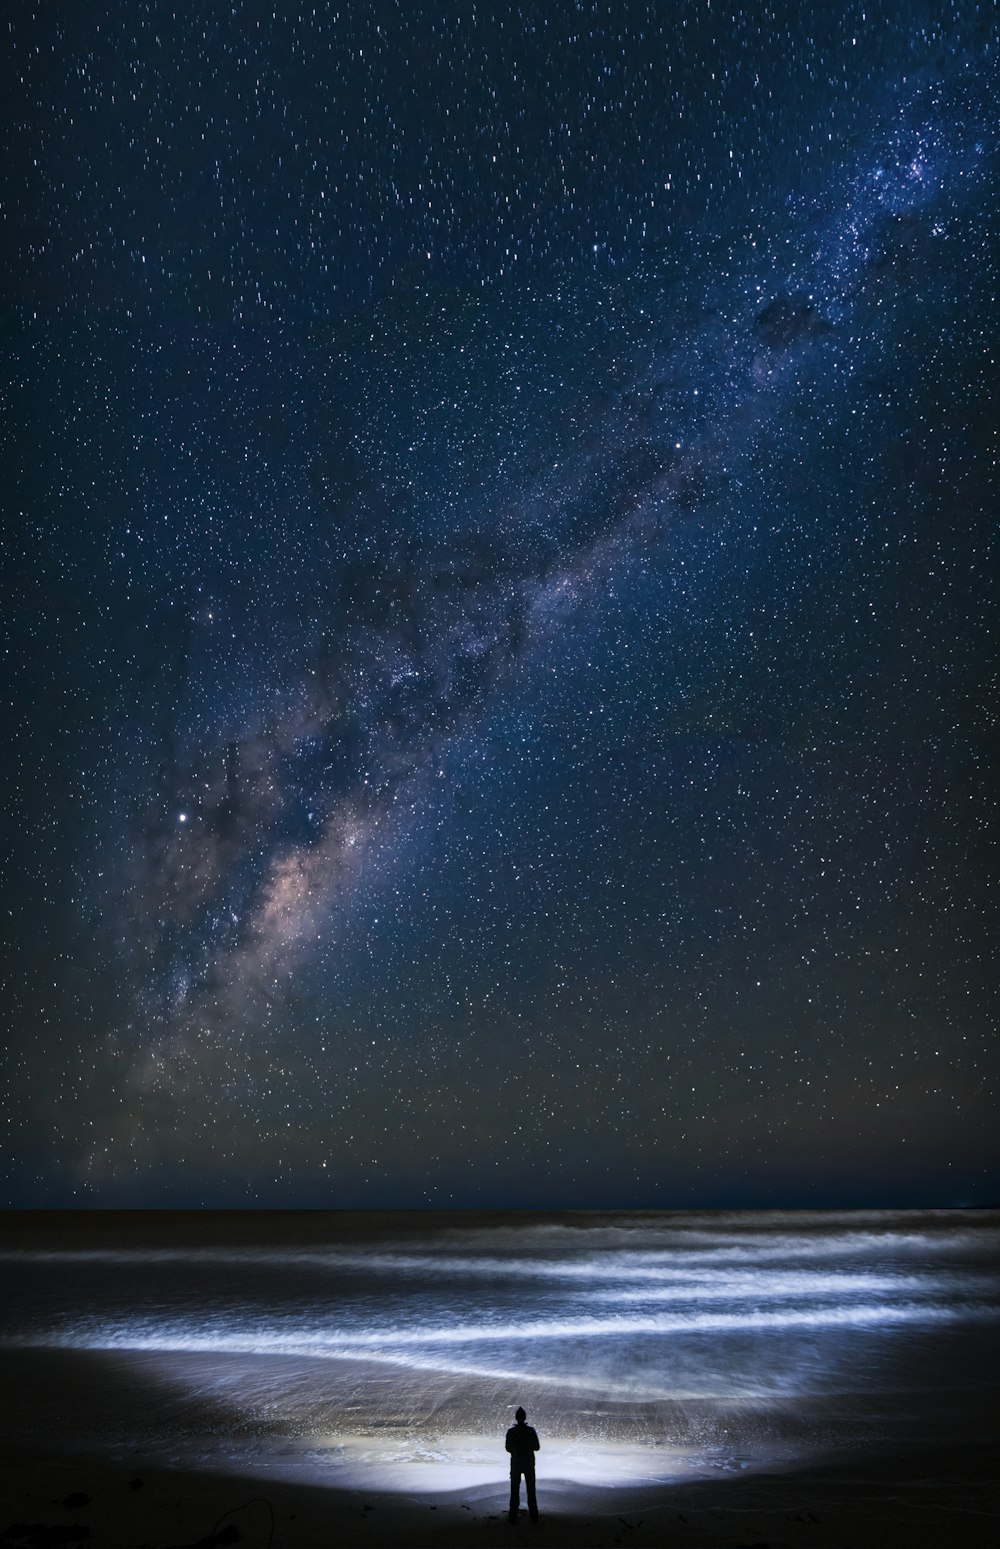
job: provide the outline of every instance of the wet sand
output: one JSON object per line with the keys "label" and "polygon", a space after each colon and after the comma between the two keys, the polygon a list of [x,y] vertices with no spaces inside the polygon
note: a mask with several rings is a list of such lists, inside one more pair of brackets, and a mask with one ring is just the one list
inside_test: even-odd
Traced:
{"label": "wet sand", "polygon": [[[718,1549],[768,1545],[773,1549],[992,1549],[1000,1539],[1000,1437],[994,1413],[983,1412],[974,1444],[949,1445],[947,1424],[935,1450],[882,1450],[877,1455],[672,1484],[591,1487],[549,1476],[541,1458],[538,1479],[541,1521],[509,1524],[502,1456],[494,1479],[460,1491],[361,1489],[289,1480],[267,1470],[266,1459],[255,1473],[227,1471],[177,1462],[171,1467],[120,1444],[111,1457],[101,1433],[101,1413],[119,1400],[113,1388],[95,1387],[95,1361],[51,1352],[2,1351],[0,1355],[0,1389],[5,1395],[0,1422],[0,1545],[7,1549],[53,1549],[74,1542],[100,1549],[130,1549],[239,1543],[253,1549],[310,1549],[314,1546],[484,1546],[527,1543],[559,1549],[660,1545]],[[197,1447],[201,1421],[192,1414],[189,1441]],[[87,1415],[95,1417],[94,1445],[86,1443]]]}

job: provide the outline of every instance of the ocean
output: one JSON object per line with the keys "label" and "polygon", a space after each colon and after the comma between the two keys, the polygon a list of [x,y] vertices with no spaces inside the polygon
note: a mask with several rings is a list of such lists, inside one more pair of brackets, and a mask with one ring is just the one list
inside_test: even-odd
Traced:
{"label": "ocean", "polygon": [[20,1212],[0,1217],[0,1362],[28,1364],[27,1401],[1,1424],[21,1447],[369,1489],[440,1491],[491,1489],[507,1474],[502,1437],[520,1403],[541,1436],[538,1473],[550,1486],[664,1483],[932,1448],[942,1434],[958,1446],[995,1412],[1000,1354],[1000,1212],[574,1212],[561,1214],[428,1212]]}

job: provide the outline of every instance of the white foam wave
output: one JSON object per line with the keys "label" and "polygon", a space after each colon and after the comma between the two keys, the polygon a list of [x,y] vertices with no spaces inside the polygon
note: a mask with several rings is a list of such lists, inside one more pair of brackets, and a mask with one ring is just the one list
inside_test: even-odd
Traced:
{"label": "white foam wave", "polygon": [[327,1332],[301,1330],[229,1329],[194,1330],[180,1325],[134,1324],[56,1332],[44,1338],[14,1338],[5,1344],[112,1350],[186,1351],[210,1353],[275,1354],[338,1358],[369,1352],[491,1343],[514,1345],[526,1342],[625,1338],[629,1337],[810,1329],[883,1328],[893,1325],[954,1323],[962,1320],[1000,1317],[1000,1307],[986,1303],[940,1306],[912,1302],[892,1304],[868,1303],[770,1311],[702,1312],[571,1318],[545,1320]]}

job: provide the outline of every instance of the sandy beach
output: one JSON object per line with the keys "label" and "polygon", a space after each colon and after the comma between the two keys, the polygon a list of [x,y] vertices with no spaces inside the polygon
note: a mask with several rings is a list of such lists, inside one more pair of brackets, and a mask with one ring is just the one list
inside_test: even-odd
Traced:
{"label": "sandy beach", "polygon": [[[1000,1530],[1000,1448],[994,1414],[982,1412],[976,1444],[951,1445],[952,1426],[944,1416],[939,1448],[836,1460],[822,1465],[746,1473],[672,1484],[591,1487],[538,1470],[540,1521],[532,1526],[524,1510],[514,1527],[507,1521],[507,1484],[500,1442],[494,1479],[462,1489],[441,1491],[429,1467],[427,1489],[346,1488],[290,1481],[264,1460],[255,1474],[157,1462],[120,1444],[112,1458],[99,1438],[107,1409],[121,1403],[115,1385],[96,1387],[94,1358],[10,1350],[0,1353],[0,1388],[4,1393],[0,1474],[0,1544],[6,1549],[50,1549],[77,1543],[100,1549],[172,1549],[239,1543],[251,1549],[317,1549],[336,1546],[488,1546],[527,1543],[559,1549],[663,1545],[704,1549],[924,1549],[994,1549]],[[56,1401],[64,1422],[47,1447],[38,1429]],[[95,1420],[95,1445],[88,1448],[83,1433],[88,1414]],[[192,1443],[205,1417],[189,1416]]]}
{"label": "sandy beach", "polygon": [[[174,1549],[239,1543],[253,1549],[370,1545],[690,1546],[694,1549],[991,1549],[1000,1539],[995,1219],[901,1215],[436,1220],[234,1217],[8,1221],[0,1273],[0,1546],[4,1549]],[[539,1429],[538,1522],[509,1523],[504,1432],[519,1402]]]}
{"label": "sandy beach", "polygon": [[0,1545],[25,1549],[78,1542],[105,1549],[163,1549],[239,1542],[253,1549],[318,1549],[322,1546],[484,1546],[527,1543],[561,1549],[624,1545],[696,1546],[700,1549],[871,1549],[992,1548],[997,1542],[1000,1508],[997,1496],[998,1448],[985,1440],[980,1455],[916,1456],[850,1464],[812,1473],[765,1474],[704,1484],[626,1491],[568,1486],[539,1474],[540,1521],[532,1526],[524,1513],[513,1527],[506,1519],[506,1486],[500,1468],[495,1486],[444,1495],[407,1495],[326,1489],[221,1475],[146,1468],[138,1462],[109,1464],[85,1457],[31,1457],[11,1449],[3,1460]]}

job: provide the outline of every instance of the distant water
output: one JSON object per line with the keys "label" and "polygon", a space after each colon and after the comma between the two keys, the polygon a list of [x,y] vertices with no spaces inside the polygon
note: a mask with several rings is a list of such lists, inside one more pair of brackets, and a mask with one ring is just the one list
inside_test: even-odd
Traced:
{"label": "distant water", "polygon": [[[503,1477],[502,1436],[519,1401],[542,1434],[541,1476],[595,1483],[674,1479],[931,1444],[945,1426],[952,1440],[978,1425],[995,1392],[1000,1318],[1000,1213],[949,1212],[445,1214],[343,1213],[144,1213],[5,1216],[0,1244],[0,1357],[47,1351],[46,1380],[33,1383],[32,1413],[17,1420],[70,1446],[181,1464],[393,1488],[477,1488]],[[59,1376],[59,1353],[88,1374],[88,1401],[75,1409]]]}

